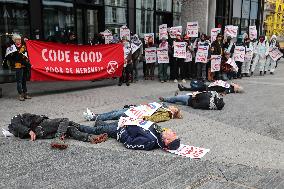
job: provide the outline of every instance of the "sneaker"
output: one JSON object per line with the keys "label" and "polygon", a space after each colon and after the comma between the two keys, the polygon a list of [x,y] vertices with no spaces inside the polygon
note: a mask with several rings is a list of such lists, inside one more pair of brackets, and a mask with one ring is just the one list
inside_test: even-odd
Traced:
{"label": "sneaker", "polygon": [[122,83],[119,83],[118,86],[122,86]]}
{"label": "sneaker", "polygon": [[181,92],[182,90],[183,92],[184,88],[182,84],[178,84],[178,88]]}
{"label": "sneaker", "polygon": [[264,76],[266,73],[266,71],[264,71]]}
{"label": "sneaker", "polygon": [[174,83],[178,83],[178,80],[176,79],[175,78]]}
{"label": "sneaker", "polygon": [[107,140],[108,140],[108,134],[106,133],[104,133],[97,136],[93,135],[88,139],[90,139],[90,143],[92,144],[96,144],[104,142]]}
{"label": "sneaker", "polygon": [[164,83],[164,80],[159,81],[162,83]]}
{"label": "sneaker", "polygon": [[274,75],[274,72],[270,72],[271,75]]}
{"label": "sneaker", "polygon": [[126,86],[130,86],[130,83],[128,82],[127,81]]}
{"label": "sneaker", "polygon": [[179,93],[178,89],[177,92],[176,90],[174,96],[177,96]]}
{"label": "sneaker", "polygon": [[18,100],[21,101],[25,101],[24,94],[23,96],[22,94],[18,96]]}
{"label": "sneaker", "polygon": [[87,121],[91,121],[95,116],[96,115],[87,108],[87,111],[85,112],[83,112],[83,116]]}
{"label": "sneaker", "polygon": [[184,79],[183,78],[182,83],[186,83],[186,80]]}
{"label": "sneaker", "polygon": [[164,100],[164,98],[163,97],[159,97],[159,99],[162,103]]}
{"label": "sneaker", "polygon": [[26,93],[25,92],[23,96],[24,98],[25,99],[31,99],[31,97]]}

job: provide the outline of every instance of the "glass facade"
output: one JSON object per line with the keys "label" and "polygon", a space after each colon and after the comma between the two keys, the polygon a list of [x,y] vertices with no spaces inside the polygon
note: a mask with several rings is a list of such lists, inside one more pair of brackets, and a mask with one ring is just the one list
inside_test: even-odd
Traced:
{"label": "glass facade", "polygon": [[150,33],[154,32],[154,0],[144,0],[146,1],[140,0],[136,0],[136,33],[142,38],[145,33]]}

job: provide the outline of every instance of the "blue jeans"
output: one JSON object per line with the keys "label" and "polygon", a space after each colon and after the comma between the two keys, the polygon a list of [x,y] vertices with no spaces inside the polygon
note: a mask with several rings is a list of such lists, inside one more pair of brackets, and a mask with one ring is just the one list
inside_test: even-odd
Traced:
{"label": "blue jeans", "polygon": [[26,93],[27,91],[26,83],[27,79],[27,72],[28,72],[27,68],[17,68],[16,71],[16,78],[17,86],[17,90],[19,94]]}
{"label": "blue jeans", "polygon": [[118,121],[112,122],[113,123],[108,123],[101,121],[100,121],[98,125],[94,127],[88,126],[80,125],[79,130],[80,131],[84,133],[92,134],[97,135],[105,133],[107,133],[109,137],[117,139],[117,131]]}
{"label": "blue jeans", "polygon": [[176,95],[178,96],[170,97],[166,97],[164,98],[164,102],[173,103],[181,103],[183,105],[187,105],[187,106],[189,105],[189,101],[190,101],[192,97],[189,95]]}
{"label": "blue jeans", "polygon": [[126,108],[122,108],[124,109],[115,110],[110,112],[99,114],[97,114],[97,118],[95,117],[90,121],[94,121],[97,120],[95,119],[104,121],[111,120],[118,120],[121,116],[126,115],[123,113],[129,109]]}

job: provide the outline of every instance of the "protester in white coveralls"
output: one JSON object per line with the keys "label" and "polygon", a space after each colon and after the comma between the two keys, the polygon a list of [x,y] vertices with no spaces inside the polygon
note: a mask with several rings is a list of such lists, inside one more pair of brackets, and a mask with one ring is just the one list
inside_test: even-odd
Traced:
{"label": "protester in white coveralls", "polygon": [[251,76],[253,75],[257,64],[259,67],[260,75],[263,76],[264,74],[264,69],[266,61],[266,56],[268,55],[269,51],[269,45],[266,41],[264,36],[260,36],[258,41],[255,47],[255,55],[251,69]]}
{"label": "protester in white coveralls", "polygon": [[245,35],[244,37],[245,51],[246,52],[245,59],[242,66],[242,73],[243,77],[250,77],[249,72],[250,74],[250,69],[251,63],[253,56],[254,48],[253,44],[248,36],[249,35]]}
{"label": "protester in white coveralls", "polygon": [[[274,74],[275,69],[276,65],[276,61],[273,60],[269,54],[266,61],[266,62],[264,74],[266,74],[267,71],[270,71],[270,74]],[[272,35],[271,40],[270,38],[269,48],[279,47],[278,43],[277,42],[277,37],[276,35]]]}

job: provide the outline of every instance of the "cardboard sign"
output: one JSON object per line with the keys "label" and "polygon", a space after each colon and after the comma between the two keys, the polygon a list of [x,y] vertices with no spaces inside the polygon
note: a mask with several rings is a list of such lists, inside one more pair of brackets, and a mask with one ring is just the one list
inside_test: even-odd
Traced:
{"label": "cardboard sign", "polygon": [[135,35],[131,37],[131,44],[132,54],[136,52],[142,45],[142,42],[139,38],[137,34],[135,34]]}
{"label": "cardboard sign", "polygon": [[219,86],[226,88],[230,88],[230,84],[222,80],[217,80],[213,82],[208,85],[208,87]]}
{"label": "cardboard sign", "polygon": [[243,46],[235,46],[234,53],[234,59],[235,61],[244,62],[245,58],[245,47]]}
{"label": "cardboard sign", "polygon": [[112,31],[106,30],[103,32],[100,33],[104,36],[105,42],[105,44],[109,44],[113,39],[113,36],[111,32]]}
{"label": "cardboard sign", "polygon": [[189,51],[186,52],[186,57],[185,62],[191,62],[192,60],[192,53]]}
{"label": "cardboard sign", "polygon": [[144,34],[144,41],[146,45],[148,42],[149,37],[152,37],[153,39],[153,44],[154,42],[154,33],[146,33],[148,34]]}
{"label": "cardboard sign", "polygon": [[118,124],[118,128],[121,127],[126,126],[124,125],[129,126],[137,126],[142,128],[146,130],[150,130],[149,129],[154,123],[155,122],[148,121],[141,119],[134,119],[130,117],[121,117],[119,120]]}
{"label": "cardboard sign", "polygon": [[186,28],[187,35],[189,35],[191,37],[198,37],[198,29],[199,27],[198,22],[187,22],[187,30]]}
{"label": "cardboard sign", "polygon": [[275,61],[276,61],[283,56],[283,53],[280,51],[279,50],[277,47],[274,47],[269,49],[269,54],[271,58]]}
{"label": "cardboard sign", "polygon": [[124,113],[129,117],[130,117],[134,119],[141,119],[145,116],[150,116],[154,114],[162,105],[156,102],[152,102],[154,103],[149,103],[144,105],[140,105],[140,106],[130,108]]}
{"label": "cardboard sign", "polygon": [[157,55],[158,63],[169,63],[169,61],[168,50],[164,48],[157,48]]}
{"label": "cardboard sign", "polygon": [[212,55],[211,58],[212,58],[211,63],[211,72],[221,71],[220,70],[220,68],[222,56],[220,55]]}
{"label": "cardboard sign", "polygon": [[120,39],[122,40],[123,37],[126,37],[128,41],[129,39],[130,41],[130,28],[129,30],[127,26],[123,26],[121,27],[120,28]]}
{"label": "cardboard sign", "polygon": [[205,156],[210,150],[211,149],[208,149],[197,147],[181,144],[179,148],[176,150],[168,150],[168,152],[184,157],[195,159],[199,159]]}
{"label": "cardboard sign", "polygon": [[221,33],[221,28],[215,28],[211,29],[211,42],[214,42],[216,39],[218,34]]}
{"label": "cardboard sign", "polygon": [[253,47],[249,47],[251,48],[246,48],[245,61],[248,62],[252,61],[253,55]]}
{"label": "cardboard sign", "polygon": [[257,39],[257,31],[256,26],[249,26],[249,38],[252,39],[250,40]]}
{"label": "cardboard sign", "polygon": [[183,34],[182,33],[182,26],[175,26],[177,27],[172,27],[169,29],[169,33],[171,38],[176,38],[176,34],[179,33]]}
{"label": "cardboard sign", "polygon": [[17,51],[17,49],[15,45],[12,45],[6,49],[5,57],[12,53]]}
{"label": "cardboard sign", "polygon": [[233,38],[237,37],[238,33],[238,26],[228,25],[226,26],[225,27],[225,32],[224,33],[226,37],[231,36],[229,37]]}
{"label": "cardboard sign", "polygon": [[186,47],[187,43],[185,42],[174,42],[173,47],[174,45],[174,53],[173,57],[180,58],[186,58]]}
{"label": "cardboard sign", "polygon": [[156,63],[157,60],[155,59],[157,59],[156,54],[156,47],[153,47],[149,48],[145,48],[145,57],[146,63]]}
{"label": "cardboard sign", "polygon": [[209,46],[199,46],[197,51],[196,56],[195,62],[207,63],[208,62],[207,57],[208,59],[208,54]]}
{"label": "cardboard sign", "polygon": [[227,62],[226,63],[232,66],[234,71],[237,72],[238,72],[238,67],[235,62],[233,58],[229,58]]}
{"label": "cardboard sign", "polygon": [[167,24],[163,24],[159,26],[159,39],[162,40],[160,39],[164,38],[168,39]]}

